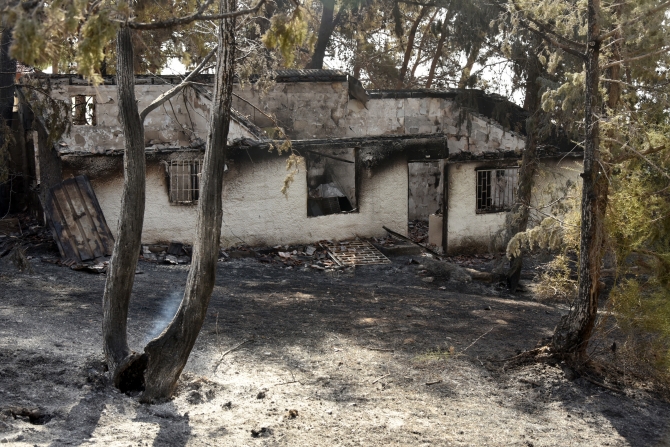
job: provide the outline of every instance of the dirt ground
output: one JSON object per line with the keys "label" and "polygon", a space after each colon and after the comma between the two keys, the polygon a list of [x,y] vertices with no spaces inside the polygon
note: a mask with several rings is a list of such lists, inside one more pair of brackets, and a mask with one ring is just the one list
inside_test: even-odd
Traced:
{"label": "dirt ground", "polygon": [[[101,352],[101,299],[105,277],[43,262],[37,256],[29,261],[34,272],[21,273],[7,263],[0,265],[0,443],[23,446],[103,445],[108,446],[272,446],[277,445],[308,446],[670,446],[670,404],[639,388],[615,392],[574,377],[570,370],[559,365],[536,364],[505,371],[495,359],[510,357],[550,335],[565,306],[537,303],[528,295],[512,296],[488,284],[426,281],[406,256],[392,257],[393,263],[332,272],[273,264],[242,258],[219,263],[217,281],[206,321],[173,400],[159,405],[144,405],[110,387],[104,371]],[[178,304],[189,266],[141,262],[130,311],[129,334],[131,346],[137,350],[162,328]]]}

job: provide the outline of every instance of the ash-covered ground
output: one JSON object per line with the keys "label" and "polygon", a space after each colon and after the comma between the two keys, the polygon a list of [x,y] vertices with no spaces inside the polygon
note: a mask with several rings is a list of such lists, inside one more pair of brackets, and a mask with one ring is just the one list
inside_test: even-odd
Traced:
{"label": "ash-covered ground", "polygon": [[[426,279],[425,272],[407,256],[392,257],[392,264],[333,270],[310,268],[311,263],[260,262],[255,258],[231,258],[218,264],[217,281],[206,321],[173,400],[159,405],[139,405],[137,397],[120,394],[108,384],[101,352],[101,300],[105,276],[46,263],[37,255],[29,261],[32,271],[20,272],[9,262],[0,263],[0,441],[9,445],[202,446],[323,446],[670,446],[670,405],[640,387],[625,387],[622,393],[594,385],[561,364],[536,364],[505,370],[499,360],[535,346],[539,339],[549,336],[567,306],[535,302],[529,294],[514,296],[490,284]],[[129,335],[131,346],[138,351],[161,329],[179,303],[189,265],[162,265],[140,261],[130,310]]]}

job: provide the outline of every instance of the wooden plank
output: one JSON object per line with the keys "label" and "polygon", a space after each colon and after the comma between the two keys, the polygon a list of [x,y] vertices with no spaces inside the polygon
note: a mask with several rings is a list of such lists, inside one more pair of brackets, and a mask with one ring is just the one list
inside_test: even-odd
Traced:
{"label": "wooden plank", "polygon": [[58,184],[48,192],[46,201],[43,205],[44,210],[48,218],[49,225],[62,257],[65,259],[79,260],[79,255],[74,246],[70,242],[72,239],[67,226],[60,211],[53,193],[53,189],[58,188]]}
{"label": "wooden plank", "polygon": [[87,176],[81,175],[75,178],[91,220],[94,224],[97,237],[102,247],[102,250],[105,256],[111,256],[114,244],[114,239],[105,219],[104,215]]}
{"label": "wooden plank", "polygon": [[67,226],[69,235],[71,236],[68,240],[73,247],[78,253],[78,258],[82,261],[94,259],[95,257],[92,251],[88,246],[87,242],[82,230],[77,222],[78,218],[70,202],[70,200],[65,189],[65,185],[68,180],[51,189],[55,199],[55,203],[64,221]]}
{"label": "wooden plank", "polygon": [[62,257],[80,262],[94,259],[112,254],[113,238],[89,181],[84,175],[64,181],[50,189],[47,201],[44,205],[52,232],[57,243]]}
{"label": "wooden plank", "polygon": [[104,251],[101,243],[97,236],[97,230],[87,208],[76,180],[72,179],[73,181],[69,181],[63,185],[70,202],[73,212],[76,217],[78,227],[81,231],[82,235],[85,240],[87,247],[95,258],[104,256]]}

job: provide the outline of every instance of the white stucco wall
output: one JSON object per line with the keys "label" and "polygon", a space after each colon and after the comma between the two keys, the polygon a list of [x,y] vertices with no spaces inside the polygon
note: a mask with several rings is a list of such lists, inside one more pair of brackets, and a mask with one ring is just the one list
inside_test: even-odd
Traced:
{"label": "white stucco wall", "polygon": [[[472,163],[454,164],[449,166],[448,203],[448,253],[455,254],[469,252],[486,252],[493,236],[505,225],[506,212],[476,214],[476,168],[493,166],[489,163]],[[556,197],[557,187],[565,184],[568,180],[574,183],[580,183],[581,163],[571,160],[552,160],[542,160],[539,171],[536,176],[532,202],[534,206],[542,206],[549,203]],[[515,166],[514,161],[503,166]]]}
{"label": "white stucco wall", "polygon": [[[402,158],[385,167],[376,169],[369,175],[364,170],[361,174],[359,196],[359,212],[307,218],[307,185],[305,167],[301,168],[285,197],[280,191],[286,174],[285,158],[268,158],[259,163],[244,162],[230,166],[224,180],[222,246],[233,246],[245,243],[252,245],[268,245],[309,243],[325,239],[344,240],[360,236],[367,237],[384,235],[383,225],[405,234],[407,229],[407,164]],[[196,206],[177,206],[169,203],[164,168],[157,163],[147,163],[147,198],[142,243],[157,243],[173,241],[192,243],[196,218]],[[108,224],[116,236],[122,186],[122,178],[115,176],[104,179],[92,179],[93,187]]]}

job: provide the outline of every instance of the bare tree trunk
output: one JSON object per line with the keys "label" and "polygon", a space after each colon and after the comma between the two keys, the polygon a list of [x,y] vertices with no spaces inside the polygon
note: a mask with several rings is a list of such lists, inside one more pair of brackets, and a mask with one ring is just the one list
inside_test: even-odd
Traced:
{"label": "bare tree trunk", "polygon": [[585,143],[583,185],[581,209],[581,230],[579,264],[579,280],[578,295],[568,315],[562,317],[555,330],[552,342],[553,348],[561,354],[574,354],[581,359],[585,358],[587,345],[594,327],[596,319],[599,291],[600,268],[603,250],[603,224],[608,191],[607,174],[600,160],[599,145],[599,124],[596,112],[598,95],[600,43],[597,39],[599,32],[598,16],[600,7],[600,0],[588,0],[587,22],[588,20],[585,99]]}
{"label": "bare tree trunk", "polygon": [[[516,201],[508,216],[507,240],[509,241],[514,235],[527,229],[530,211],[530,204],[532,197],[532,189],[538,163],[537,156],[538,124],[540,109],[540,65],[535,54],[530,54],[528,60],[526,87],[526,94],[524,106],[531,115],[526,122],[526,141],[519,176],[519,183]],[[507,284],[512,292],[516,291],[520,277],[523,260],[523,255],[510,259],[510,266],[506,274]]]}
{"label": "bare tree trunk", "polygon": [[[192,262],[182,303],[175,316],[164,332],[145,347],[145,352],[148,356],[148,365],[145,374],[145,391],[141,398],[144,403],[169,398],[173,393],[180,375],[186,363],[204,321],[215,282],[216,267],[219,250],[222,219],[222,189],[227,139],[229,129],[234,69],[235,37],[235,18],[220,20],[216,74],[207,146],[204,161]],[[221,0],[220,13],[236,10],[236,0]]]}
{"label": "bare tree trunk", "polygon": [[421,58],[423,50],[425,46],[428,36],[431,35],[430,28],[440,10],[441,9],[437,8],[426,25],[423,32],[422,37],[417,50],[417,55],[414,63],[410,72],[410,79],[413,80],[415,79],[415,74],[418,67],[421,62]]}
{"label": "bare tree trunk", "polygon": [[449,6],[444,18],[443,24],[441,29],[440,38],[438,42],[434,57],[433,58],[427,79],[425,87],[430,89],[434,80],[436,68],[438,63],[442,56],[443,49],[445,41],[448,36],[448,25],[450,21],[453,16],[453,0]]}
{"label": "bare tree trunk", "polygon": [[322,0],[323,9],[319,29],[317,40],[312,58],[305,68],[308,69],[322,69],[326,50],[336,23],[334,20],[334,12],[335,0]]}
{"label": "bare tree trunk", "polygon": [[126,333],[128,309],[138,258],[140,252],[145,203],[145,162],[144,131],[139,117],[134,88],[133,49],[131,39],[131,29],[123,27],[117,32],[117,84],[119,115],[125,137],[124,170],[124,185],[119,220],[117,226],[117,236],[109,266],[103,297],[103,346],[108,366],[116,386],[122,389],[134,386],[128,382],[134,380],[126,374],[136,377],[129,368],[139,356],[131,352],[128,346]]}
{"label": "bare tree trunk", "polygon": [[420,11],[417,17],[413,23],[408,35],[407,43],[404,54],[403,63],[399,74],[399,78],[397,84],[397,88],[402,89],[405,83],[405,79],[407,72],[409,64],[414,47],[414,42],[418,28],[422,19],[428,10],[428,6],[423,6]]}

